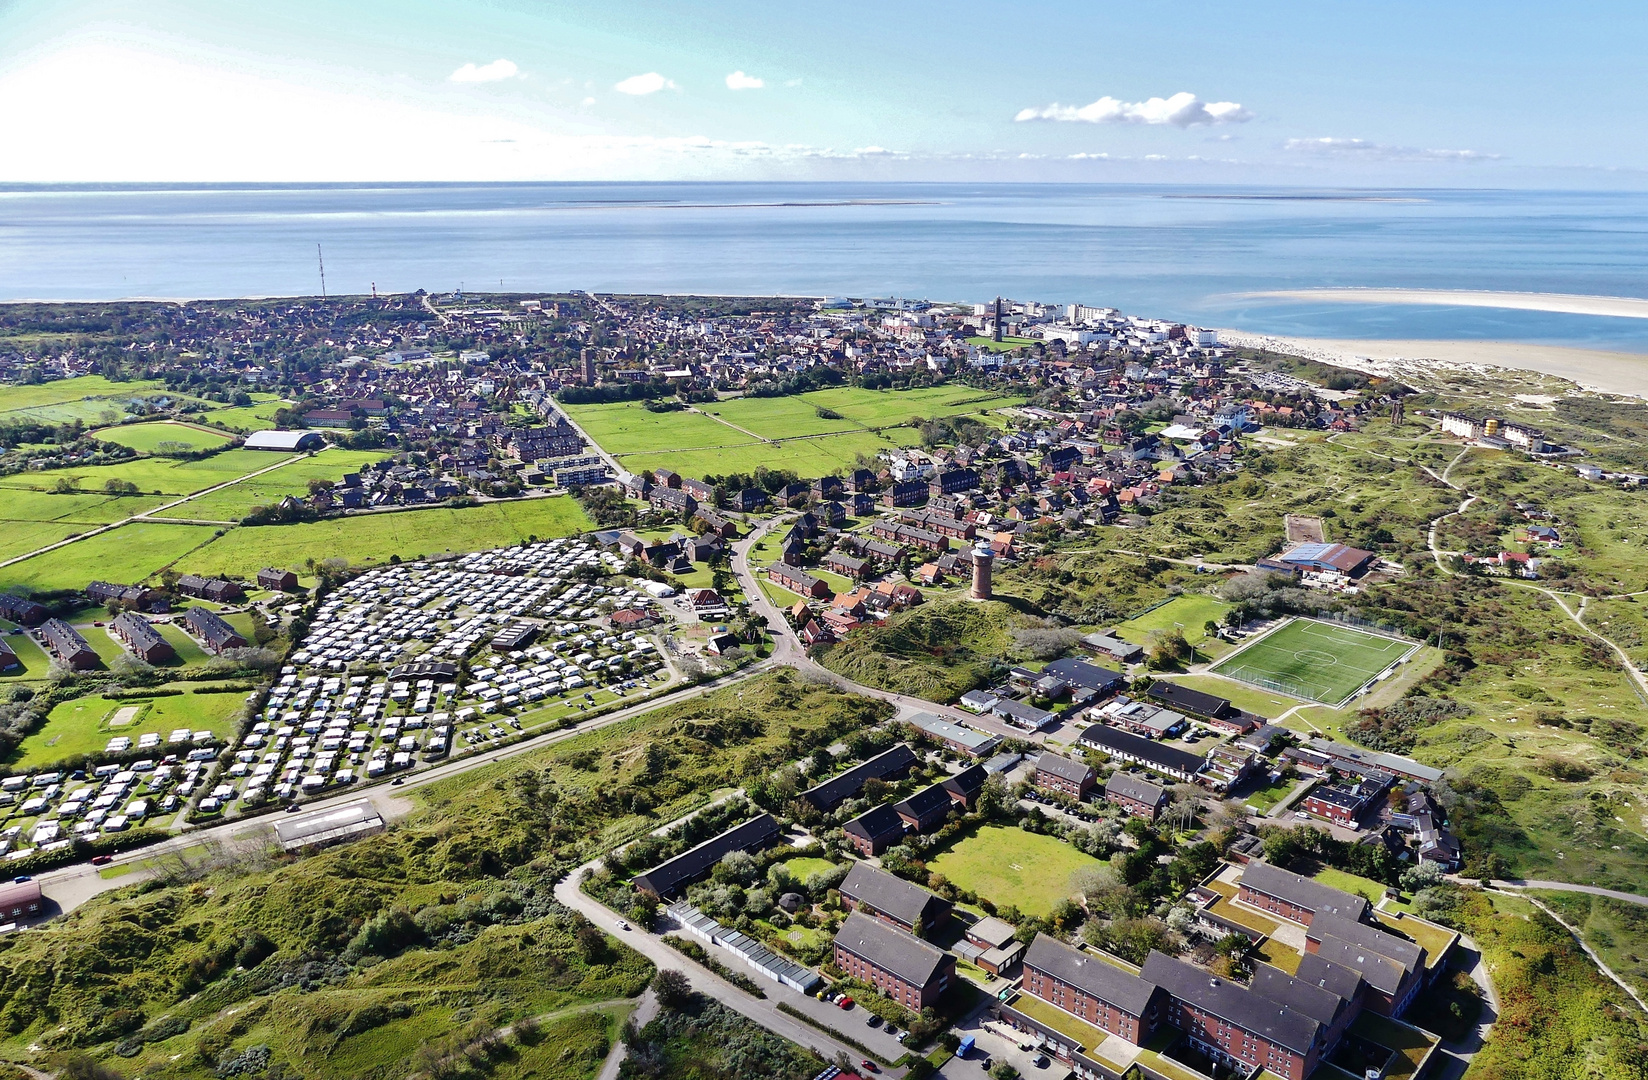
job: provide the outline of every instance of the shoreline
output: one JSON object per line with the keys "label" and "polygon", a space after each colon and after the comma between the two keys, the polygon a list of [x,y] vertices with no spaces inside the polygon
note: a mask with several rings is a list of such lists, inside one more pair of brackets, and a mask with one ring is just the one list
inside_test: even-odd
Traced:
{"label": "shoreline", "polygon": [[1344,303],[1474,307],[1559,313],[1621,318],[1648,318],[1648,299],[1618,296],[1506,291],[1387,288],[1337,288],[1327,287],[1255,292],[1242,295],[1257,298]]}
{"label": "shoreline", "polygon": [[1405,372],[1455,370],[1484,372],[1491,369],[1532,372],[1561,378],[1598,393],[1648,398],[1648,354],[1513,342],[1465,340],[1373,340],[1305,338],[1220,329],[1221,342],[1238,347],[1264,348],[1400,380]]}

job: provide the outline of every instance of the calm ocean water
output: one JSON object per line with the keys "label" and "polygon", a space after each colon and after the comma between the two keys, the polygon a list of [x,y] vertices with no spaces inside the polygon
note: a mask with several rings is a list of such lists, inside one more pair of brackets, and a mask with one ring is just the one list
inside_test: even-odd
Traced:
{"label": "calm ocean water", "polygon": [[1499,191],[1327,191],[1079,185],[854,184],[512,184],[480,185],[125,187],[0,187],[0,298],[212,297],[318,293],[316,244],[323,246],[329,292],[469,289],[886,295],[978,301],[995,296],[1108,305],[1137,313],[1272,333],[1332,337],[1505,339],[1648,351],[1648,321],[1482,309],[1296,303],[1243,297],[1256,290],[1336,286],[1472,289],[1648,296],[1648,194]]}

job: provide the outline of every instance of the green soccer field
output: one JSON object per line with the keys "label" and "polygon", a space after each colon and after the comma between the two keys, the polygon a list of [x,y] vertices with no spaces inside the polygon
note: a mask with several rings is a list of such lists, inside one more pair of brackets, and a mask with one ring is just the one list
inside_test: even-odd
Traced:
{"label": "green soccer field", "polygon": [[1371,679],[1417,648],[1411,643],[1347,627],[1308,619],[1295,619],[1212,668],[1219,675],[1330,705],[1341,704]]}

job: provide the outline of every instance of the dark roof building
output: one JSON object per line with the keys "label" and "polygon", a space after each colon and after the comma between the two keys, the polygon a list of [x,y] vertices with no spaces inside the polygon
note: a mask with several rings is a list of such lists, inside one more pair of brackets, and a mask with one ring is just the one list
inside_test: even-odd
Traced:
{"label": "dark roof building", "polygon": [[849,976],[863,980],[910,1010],[918,1012],[938,999],[954,979],[955,959],[948,953],[865,915],[854,913],[843,923],[834,940],[835,961]]}
{"label": "dark roof building", "polygon": [[917,761],[914,751],[906,744],[901,743],[802,793],[799,797],[823,812],[828,812],[845,800],[856,796],[869,779],[892,780],[907,774]]}
{"label": "dark roof building", "polygon": [[1148,1040],[1163,994],[1158,986],[1113,964],[1092,953],[1081,951],[1045,934],[1038,934],[1023,957],[1024,974],[1023,985],[1025,991],[1137,1046]]}
{"label": "dark roof building", "polygon": [[1265,1068],[1289,1080],[1305,1080],[1327,1048],[1324,1025],[1306,1013],[1275,1002],[1247,988],[1154,950],[1141,970],[1141,977],[1165,990],[1170,997],[1167,1018],[1185,1033],[1192,1045],[1226,1065],[1244,1069]]}
{"label": "dark roof building", "polygon": [[975,764],[940,783],[953,801],[967,809],[971,809],[989,777],[990,774],[983,764]]}
{"label": "dark roof building", "polygon": [[1370,906],[1365,898],[1336,889],[1262,861],[1253,861],[1244,869],[1240,883],[1239,897],[1243,902],[1309,927],[1317,914],[1327,914],[1357,922],[1366,916]]}
{"label": "dark roof building", "polygon": [[1121,806],[1130,813],[1154,821],[1161,811],[1169,803],[1169,795],[1166,789],[1125,771],[1117,770],[1107,780],[1105,786],[1106,799]]}
{"label": "dark roof building", "polygon": [[1064,658],[1049,663],[1042,670],[1042,674],[1055,676],[1070,685],[1091,690],[1100,695],[1110,693],[1126,680],[1121,673],[1072,658]]}
{"label": "dark roof building", "polygon": [[871,809],[847,822],[843,828],[848,839],[859,852],[866,857],[877,857],[888,848],[900,842],[905,834],[905,821],[890,804],[884,804]]}
{"label": "dark roof building", "polygon": [[1147,692],[1152,700],[1166,707],[1195,716],[1208,719],[1221,718],[1232,712],[1233,708],[1228,700],[1164,680],[1157,680],[1151,684]]}
{"label": "dark roof building", "polygon": [[48,611],[44,606],[35,601],[11,594],[0,594],[0,618],[20,625],[29,626],[37,625],[47,619]]}
{"label": "dark roof building", "polygon": [[1096,784],[1096,772],[1090,765],[1044,751],[1037,759],[1032,783],[1038,786],[1058,790],[1082,799]]}
{"label": "dark roof building", "polygon": [[53,618],[47,620],[40,629],[40,634],[49,650],[56,659],[73,670],[86,670],[97,666],[99,658],[82,636],[63,620]]}
{"label": "dark roof building", "polygon": [[175,657],[175,650],[152,625],[135,613],[123,612],[110,623],[111,631],[122,640],[133,654],[147,663],[160,663]]}
{"label": "dark roof building", "polygon": [[257,575],[257,583],[260,588],[275,591],[282,591],[296,588],[298,584],[298,576],[290,570],[267,567],[260,570]]}
{"label": "dark roof building", "polygon": [[839,888],[843,902],[852,910],[874,916],[896,925],[906,932],[924,935],[948,920],[951,914],[950,902],[925,889],[864,863],[856,863]]}
{"label": "dark roof building", "polygon": [[1136,763],[1185,781],[1193,781],[1205,763],[1203,758],[1176,748],[1162,745],[1151,739],[1141,737],[1102,725],[1094,725],[1083,732],[1079,739],[1081,744],[1125,761]]}
{"label": "dark roof building", "polygon": [[943,783],[935,783],[894,806],[895,810],[913,831],[925,832],[943,822],[949,816],[954,804]]}
{"label": "dark roof building", "polygon": [[777,821],[769,814],[763,813],[635,877],[634,883],[637,888],[660,898],[667,898],[675,895],[689,885],[706,877],[717,862],[734,851],[752,851],[765,848],[777,842],[781,833]]}
{"label": "dark roof building", "polygon": [[220,653],[228,649],[245,647],[248,643],[232,626],[216,614],[204,608],[192,607],[184,614],[184,621],[190,630],[212,654]]}

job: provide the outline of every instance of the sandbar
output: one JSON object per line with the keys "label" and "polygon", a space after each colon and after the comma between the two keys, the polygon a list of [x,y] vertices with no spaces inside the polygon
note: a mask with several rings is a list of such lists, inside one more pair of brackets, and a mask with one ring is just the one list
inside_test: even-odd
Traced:
{"label": "sandbar", "polygon": [[1372,340],[1297,338],[1221,329],[1221,340],[1234,346],[1266,348],[1331,363],[1400,376],[1402,365],[1464,366],[1529,371],[1569,380],[1589,390],[1648,398],[1648,355],[1642,354],[1514,342],[1466,340]]}
{"label": "sandbar", "polygon": [[1247,293],[1250,297],[1346,303],[1483,307],[1629,318],[1648,318],[1648,299],[1627,297],[1548,293],[1384,288],[1311,288]]}

